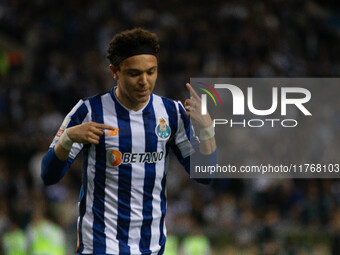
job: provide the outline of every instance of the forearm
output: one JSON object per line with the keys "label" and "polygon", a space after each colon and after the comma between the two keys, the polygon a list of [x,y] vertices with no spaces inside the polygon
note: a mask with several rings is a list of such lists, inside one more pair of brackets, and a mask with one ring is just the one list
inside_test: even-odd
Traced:
{"label": "forearm", "polygon": [[213,137],[207,140],[200,141],[200,153],[204,155],[208,155],[214,153],[212,152],[216,151],[216,144],[215,137]]}
{"label": "forearm", "polygon": [[73,142],[67,134],[67,130],[66,129],[54,147],[49,149],[49,150],[45,155],[42,162],[42,169],[41,176],[45,184],[48,185],[57,183],[64,175],[68,169],[69,165],[67,159],[69,158],[69,154],[73,144]]}
{"label": "forearm", "polygon": [[60,160],[56,154],[54,148],[50,148],[46,154],[44,156],[42,162],[42,166],[41,177],[44,182],[45,185],[51,185],[57,183],[65,174],[72,162],[72,160],[70,159]]}
{"label": "forearm", "polygon": [[[192,162],[190,163],[194,166],[215,166],[217,163],[217,150],[215,136],[214,127],[211,125],[205,128],[201,129],[200,130],[200,143],[199,152],[194,154],[192,157]],[[205,184],[209,184],[213,181],[213,176],[209,176],[208,178],[196,179],[194,179],[198,182]]]}
{"label": "forearm", "polygon": [[57,156],[59,160],[64,161],[66,161],[69,155],[71,149],[74,142],[71,139],[68,134],[68,130],[70,129],[66,129],[60,137],[54,148],[55,155]]}
{"label": "forearm", "polygon": [[45,184],[48,185],[57,183],[65,174],[67,170],[73,161],[69,156],[72,147],[74,143],[78,143],[85,144],[90,143],[95,144],[99,144],[99,137],[104,134],[104,129],[114,130],[115,128],[109,125],[102,124],[93,122],[88,122],[82,124],[71,127],[66,129],[60,137],[54,147],[49,149],[49,150],[45,155],[42,162],[42,169],[41,176]]}
{"label": "forearm", "polygon": [[200,152],[205,155],[207,155],[213,153],[216,149],[215,131],[211,120],[209,116],[209,120],[205,122],[205,127],[196,128],[197,131],[197,128],[199,133],[200,147]]}
{"label": "forearm", "polygon": [[70,151],[71,150],[65,149],[60,143],[60,139],[56,144],[54,148],[54,152],[57,158],[62,161],[66,161],[69,155]]}

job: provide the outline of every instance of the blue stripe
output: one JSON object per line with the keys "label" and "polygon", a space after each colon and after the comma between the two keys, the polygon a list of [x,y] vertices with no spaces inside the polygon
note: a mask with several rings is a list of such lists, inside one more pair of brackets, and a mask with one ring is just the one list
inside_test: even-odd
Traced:
{"label": "blue stripe", "polygon": [[78,229],[79,233],[79,246],[77,250],[79,252],[83,252],[84,248],[83,242],[82,231],[82,223],[86,210],[86,204],[87,184],[87,177],[88,157],[88,149],[84,149],[83,154],[83,161],[82,180],[82,184],[80,193],[79,198],[79,219],[80,217]]}
{"label": "blue stripe", "polygon": [[[106,253],[106,243],[105,224],[104,220],[105,202],[105,196],[106,162],[105,139],[105,135],[101,136],[100,135],[99,144],[95,145],[96,149],[95,178],[94,176],[94,200],[92,210],[94,216],[93,229],[93,249],[94,253]],[[99,123],[104,123],[102,103],[100,95],[90,99],[90,103],[92,110],[92,121]]]}
{"label": "blue stripe", "polygon": [[[142,254],[151,254],[150,246],[151,238],[151,226],[153,218],[152,213],[153,208],[152,205],[153,196],[152,195],[154,187],[156,175],[156,163],[145,163],[145,174],[143,192],[143,222],[141,228],[141,239],[139,244],[139,248]],[[155,114],[152,103],[152,97],[151,95],[149,105],[144,109],[143,114],[143,118],[145,134],[145,152],[157,152],[158,137],[155,133],[156,125],[156,119]]]}
{"label": "blue stripe", "polygon": [[81,124],[85,118],[88,112],[88,110],[84,102],[76,111],[71,117],[71,120],[67,127],[70,127]]}
{"label": "blue stripe", "polygon": [[[178,112],[174,101],[166,98],[162,98],[163,103],[165,107],[169,119],[169,123],[171,130],[171,136],[169,140],[169,142],[166,147],[167,151],[166,154],[168,154],[170,143],[174,144],[174,140],[173,139],[178,129]],[[165,193],[166,185],[166,177],[165,172],[162,181],[162,190],[160,195],[161,197],[161,206],[160,204],[162,214],[160,222],[160,235],[159,244],[162,248],[159,254],[163,254],[166,240],[166,237],[164,233],[164,222],[166,211],[166,197]],[[165,164],[164,167],[165,169]]]}
{"label": "blue stripe", "polygon": [[163,176],[162,183],[162,190],[160,195],[161,197],[161,206],[160,204],[162,214],[160,222],[160,230],[161,236],[160,234],[159,244],[161,247],[165,246],[166,238],[164,232],[164,222],[166,211],[166,197],[165,193],[166,185],[166,176],[165,171]]}
{"label": "blue stripe", "polygon": [[174,101],[166,98],[162,98],[163,103],[165,107],[167,114],[169,118],[169,123],[171,130],[171,136],[169,140],[176,134],[178,127],[178,116],[176,107]]}
{"label": "blue stripe", "polygon": [[166,145],[166,156],[167,156],[169,152],[169,148],[174,142],[173,138],[174,138],[178,128],[178,115],[175,103],[174,101],[167,98],[162,98],[163,103],[165,107],[167,114],[169,118],[169,123],[171,130],[171,136]]}
{"label": "blue stripe", "polygon": [[[166,98],[162,98],[163,103],[165,107],[169,120],[169,124],[171,128],[171,136],[169,140],[169,143],[173,143],[174,145],[174,140],[172,139],[175,135],[177,133],[178,127],[178,112],[174,101]],[[162,181],[162,190],[160,195],[161,197],[161,206],[160,204],[162,214],[160,222],[160,235],[159,244],[161,247],[161,251],[157,254],[163,254],[166,240],[166,237],[164,233],[164,223],[166,212],[166,197],[165,193],[166,187],[166,177],[165,172]],[[168,150],[169,144],[167,144],[167,152],[168,154]],[[164,167],[165,169],[165,164]]]}
{"label": "blue stripe", "polygon": [[[119,254],[130,254],[130,246],[128,245],[131,207],[130,203],[131,199],[131,183],[132,169],[131,164],[121,164],[118,168],[119,173],[118,188],[118,208],[117,231],[117,238],[119,242]],[[131,136],[131,130],[129,112],[124,108],[120,104],[115,97],[111,89],[111,95],[115,103],[115,105],[117,116],[119,132],[119,150],[122,154],[126,152],[131,152],[132,143]]]}
{"label": "blue stripe", "polygon": [[165,242],[162,247],[161,245],[161,248],[157,255],[163,255],[164,254],[165,246]]}

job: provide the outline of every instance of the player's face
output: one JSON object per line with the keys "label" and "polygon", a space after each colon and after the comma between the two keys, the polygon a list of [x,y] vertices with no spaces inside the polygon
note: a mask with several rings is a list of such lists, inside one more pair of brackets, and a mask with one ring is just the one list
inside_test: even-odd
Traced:
{"label": "player's face", "polygon": [[120,70],[117,70],[114,66],[110,65],[113,76],[117,81],[117,86],[116,95],[118,99],[122,104],[130,109],[135,110],[139,110],[147,103],[150,96],[154,88],[157,77],[157,58],[153,55],[144,54],[146,55],[138,55],[130,57],[122,61],[120,65]]}

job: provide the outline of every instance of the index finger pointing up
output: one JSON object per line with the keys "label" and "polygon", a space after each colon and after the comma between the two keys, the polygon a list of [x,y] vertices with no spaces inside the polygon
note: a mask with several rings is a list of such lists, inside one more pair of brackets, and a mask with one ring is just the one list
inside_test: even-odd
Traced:
{"label": "index finger pointing up", "polygon": [[191,83],[186,83],[187,90],[189,91],[192,97],[196,99],[200,99],[200,98],[196,92],[192,87],[190,84]]}

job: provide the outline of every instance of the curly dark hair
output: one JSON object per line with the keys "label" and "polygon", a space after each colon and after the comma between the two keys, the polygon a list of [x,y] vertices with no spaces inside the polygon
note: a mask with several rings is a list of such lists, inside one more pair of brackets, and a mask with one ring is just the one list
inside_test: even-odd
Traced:
{"label": "curly dark hair", "polygon": [[130,30],[126,30],[115,35],[111,41],[109,45],[107,58],[109,59],[111,64],[115,65],[118,69],[120,63],[131,50],[136,48],[143,47],[148,47],[155,54],[159,52],[160,47],[158,38],[156,34],[148,31],[142,28],[135,28]]}

